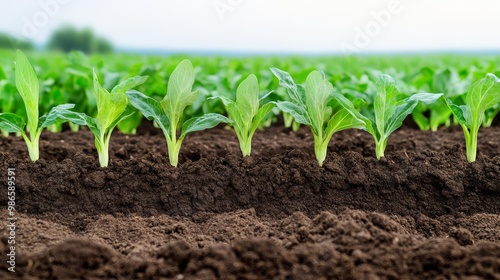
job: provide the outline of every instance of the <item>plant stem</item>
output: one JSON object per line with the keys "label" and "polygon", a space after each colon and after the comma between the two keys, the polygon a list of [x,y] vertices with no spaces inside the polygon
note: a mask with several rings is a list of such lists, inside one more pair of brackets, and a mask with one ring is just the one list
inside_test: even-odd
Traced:
{"label": "plant stem", "polygon": [[243,139],[239,139],[240,148],[242,152],[243,157],[250,156],[251,152],[251,139],[246,139],[248,140]]}
{"label": "plant stem", "polygon": [[103,167],[108,167],[109,161],[109,145],[111,134],[111,130],[110,132],[103,135],[101,135],[102,142],[98,140],[96,136],[95,145],[96,146],[98,153],[100,166]]}
{"label": "plant stem", "polygon": [[256,131],[250,132],[249,133],[250,128],[246,127],[244,129],[240,129],[234,128],[237,137],[239,142],[241,152],[243,157],[250,156],[251,154],[251,145],[253,136],[255,132]]}
{"label": "plant stem", "polygon": [[324,162],[326,158],[328,145],[329,141],[325,141],[321,136],[318,136],[314,135],[314,145],[315,155],[317,160],[320,167],[322,167]]}
{"label": "plant stem", "polygon": [[434,132],[438,131],[438,129],[440,125],[440,123],[436,121],[433,121],[431,118],[430,125],[430,129],[433,133]]}
{"label": "plant stem", "polygon": [[109,155],[107,151],[100,151],[102,152],[98,152],[100,166],[103,167],[107,167],[109,163]]}
{"label": "plant stem", "polygon": [[80,126],[71,122],[69,122],[69,126],[71,131],[74,132],[78,132],[80,127]]}
{"label": "plant stem", "polygon": [[283,113],[284,126],[287,128],[288,128],[292,127],[293,117],[292,115],[287,113]]}
{"label": "plant stem", "polygon": [[477,139],[479,128],[480,127],[475,127],[471,128],[470,133],[466,127],[462,126],[464,133],[466,145],[466,153],[468,162],[472,162],[476,161],[477,151]]}
{"label": "plant stem", "polygon": [[448,118],[445,123],[445,127],[450,127],[451,126],[451,122],[450,118]]}
{"label": "plant stem", "polygon": [[99,165],[102,167],[108,167],[109,159],[109,152],[108,148],[105,143],[101,143],[97,138],[96,136],[95,142],[95,146],[97,149],[97,153],[99,156]]}
{"label": "plant stem", "polygon": [[175,125],[171,127],[171,136],[172,142],[171,149],[169,149],[169,159],[172,166],[177,167],[178,163],[179,150],[177,149],[176,132],[176,127]]}
{"label": "plant stem", "polygon": [[[29,147],[28,145],[28,149],[30,157],[33,162],[37,161],[39,158],[39,142],[37,138],[36,140],[32,141],[30,145]],[[30,147],[31,145],[31,149]]]}
{"label": "plant stem", "polygon": [[483,127],[487,128],[491,127],[491,126],[493,122],[494,118],[485,118],[484,122],[483,123]]}
{"label": "plant stem", "polygon": [[39,139],[40,135],[36,135],[30,140],[27,135],[23,132],[21,134],[24,139],[27,146],[30,158],[33,162],[37,161],[39,158]]}
{"label": "plant stem", "polygon": [[380,141],[375,140],[376,152],[376,156],[379,161],[382,157],[384,157],[386,147],[387,143],[387,138],[383,138],[383,139],[378,140]]}
{"label": "plant stem", "polygon": [[173,126],[169,129],[171,129],[170,134],[171,134],[170,138],[166,136],[168,152],[169,160],[170,164],[174,167],[177,167],[180,150],[182,142],[183,139],[176,139],[176,128],[177,127]]}
{"label": "plant stem", "polygon": [[56,124],[53,124],[49,126],[48,125],[47,130],[53,133],[56,133],[61,131],[63,129],[59,129],[61,128]]}
{"label": "plant stem", "polygon": [[168,155],[170,164],[174,167],[177,167],[178,163],[178,151],[176,151],[176,145],[175,140],[173,141],[166,141],[169,142],[167,146],[168,150]]}
{"label": "plant stem", "polygon": [[167,144],[169,160],[170,164],[174,167],[177,167],[178,165],[178,161],[180,150],[181,145],[182,141],[179,139],[180,140],[173,139],[175,140],[171,141],[167,139]]}

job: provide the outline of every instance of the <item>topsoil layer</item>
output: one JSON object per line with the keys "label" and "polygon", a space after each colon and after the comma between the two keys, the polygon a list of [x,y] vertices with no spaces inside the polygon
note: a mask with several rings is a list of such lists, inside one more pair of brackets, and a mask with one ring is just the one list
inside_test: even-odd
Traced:
{"label": "topsoil layer", "polygon": [[[189,135],[183,144],[179,168],[169,166],[165,140],[160,131],[145,123],[136,135],[125,136],[117,133],[111,139],[110,168],[99,168],[91,132],[43,133],[41,143],[41,159],[35,163],[29,162],[25,145],[19,137],[0,138],[0,161],[1,181],[6,182],[7,168],[16,168],[16,198],[18,217],[16,232],[17,250],[16,274],[7,271],[6,255],[9,247],[6,230],[0,241],[1,279],[367,279],[500,279],[500,127],[480,130],[478,161],[472,164],[466,162],[462,131],[458,127],[425,133],[405,126],[390,137],[385,158],[376,161],[373,141],[367,133],[355,130],[340,132],[333,137],[324,166],[320,168],[314,158],[312,135],[305,127],[296,133],[280,127],[274,127],[258,132],[254,138],[252,157],[242,158],[233,132],[222,127]],[[0,192],[0,204],[7,206],[7,191]]]}

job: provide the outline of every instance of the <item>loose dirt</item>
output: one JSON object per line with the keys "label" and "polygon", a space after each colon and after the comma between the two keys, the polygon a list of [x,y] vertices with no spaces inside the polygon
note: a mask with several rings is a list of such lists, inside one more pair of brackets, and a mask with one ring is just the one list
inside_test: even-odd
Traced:
{"label": "loose dirt", "polygon": [[[92,135],[89,131],[54,133],[43,132],[41,143],[41,159],[35,163],[29,161],[24,141],[17,137],[0,138],[0,161],[1,181],[6,182],[7,168],[16,168],[17,244],[16,274],[7,271],[8,233],[5,229],[0,240],[0,278],[5,279],[500,279],[500,127],[480,130],[478,161],[471,164],[466,162],[463,135],[460,128],[443,129],[437,132],[421,132],[407,125],[390,136],[385,159],[375,160],[373,139],[367,133],[355,130],[340,132],[333,137],[324,166],[320,168],[314,158],[312,135],[306,127],[295,133],[278,125],[256,133],[251,157],[242,158],[234,132],[223,127],[189,135],[182,146],[179,168],[170,167],[164,136],[149,123],[144,123],[136,135],[114,134],[111,139],[110,168],[99,168]],[[7,191],[0,192],[1,216],[7,218]]]}

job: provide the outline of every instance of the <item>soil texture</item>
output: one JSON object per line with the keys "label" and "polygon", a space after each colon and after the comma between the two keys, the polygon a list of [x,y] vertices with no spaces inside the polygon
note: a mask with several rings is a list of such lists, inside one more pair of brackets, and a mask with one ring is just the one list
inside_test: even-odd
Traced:
{"label": "soil texture", "polygon": [[[31,163],[24,142],[18,137],[0,137],[0,179],[7,183],[7,168],[16,168],[16,273],[8,272],[9,230],[6,225],[0,239],[0,279],[500,279],[500,127],[482,129],[479,134],[478,161],[471,163],[466,162],[463,132],[459,127],[443,129],[436,132],[423,132],[406,125],[390,136],[385,158],[375,159],[373,138],[364,131],[346,130],[333,136],[323,168],[314,159],[313,138],[307,127],[296,132],[277,126],[256,132],[251,157],[242,158],[234,131],[221,127],[189,135],[182,145],[179,168],[169,166],[166,143],[160,131],[146,121],[134,136],[115,133],[111,138],[110,167],[99,168],[92,134],[88,131],[54,133],[44,132],[41,139],[41,160]],[[1,215],[6,220],[8,197],[5,189],[0,193]]]}

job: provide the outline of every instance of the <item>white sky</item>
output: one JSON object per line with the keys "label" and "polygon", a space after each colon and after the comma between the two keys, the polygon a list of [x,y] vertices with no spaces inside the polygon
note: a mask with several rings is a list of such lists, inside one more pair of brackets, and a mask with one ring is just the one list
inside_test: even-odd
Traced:
{"label": "white sky", "polygon": [[[187,51],[280,52],[341,52],[347,49],[361,52],[396,51],[500,50],[499,22],[500,0],[352,0],[348,1],[318,0],[297,1],[289,0],[142,0],[138,1],[100,0],[0,0],[0,30],[22,37],[28,36],[38,44],[44,44],[54,29],[62,23],[70,23],[79,27],[90,27],[113,42],[118,48],[135,49],[161,49]],[[376,22],[376,13],[384,19]],[[387,10],[390,5],[396,5],[394,9]]]}

